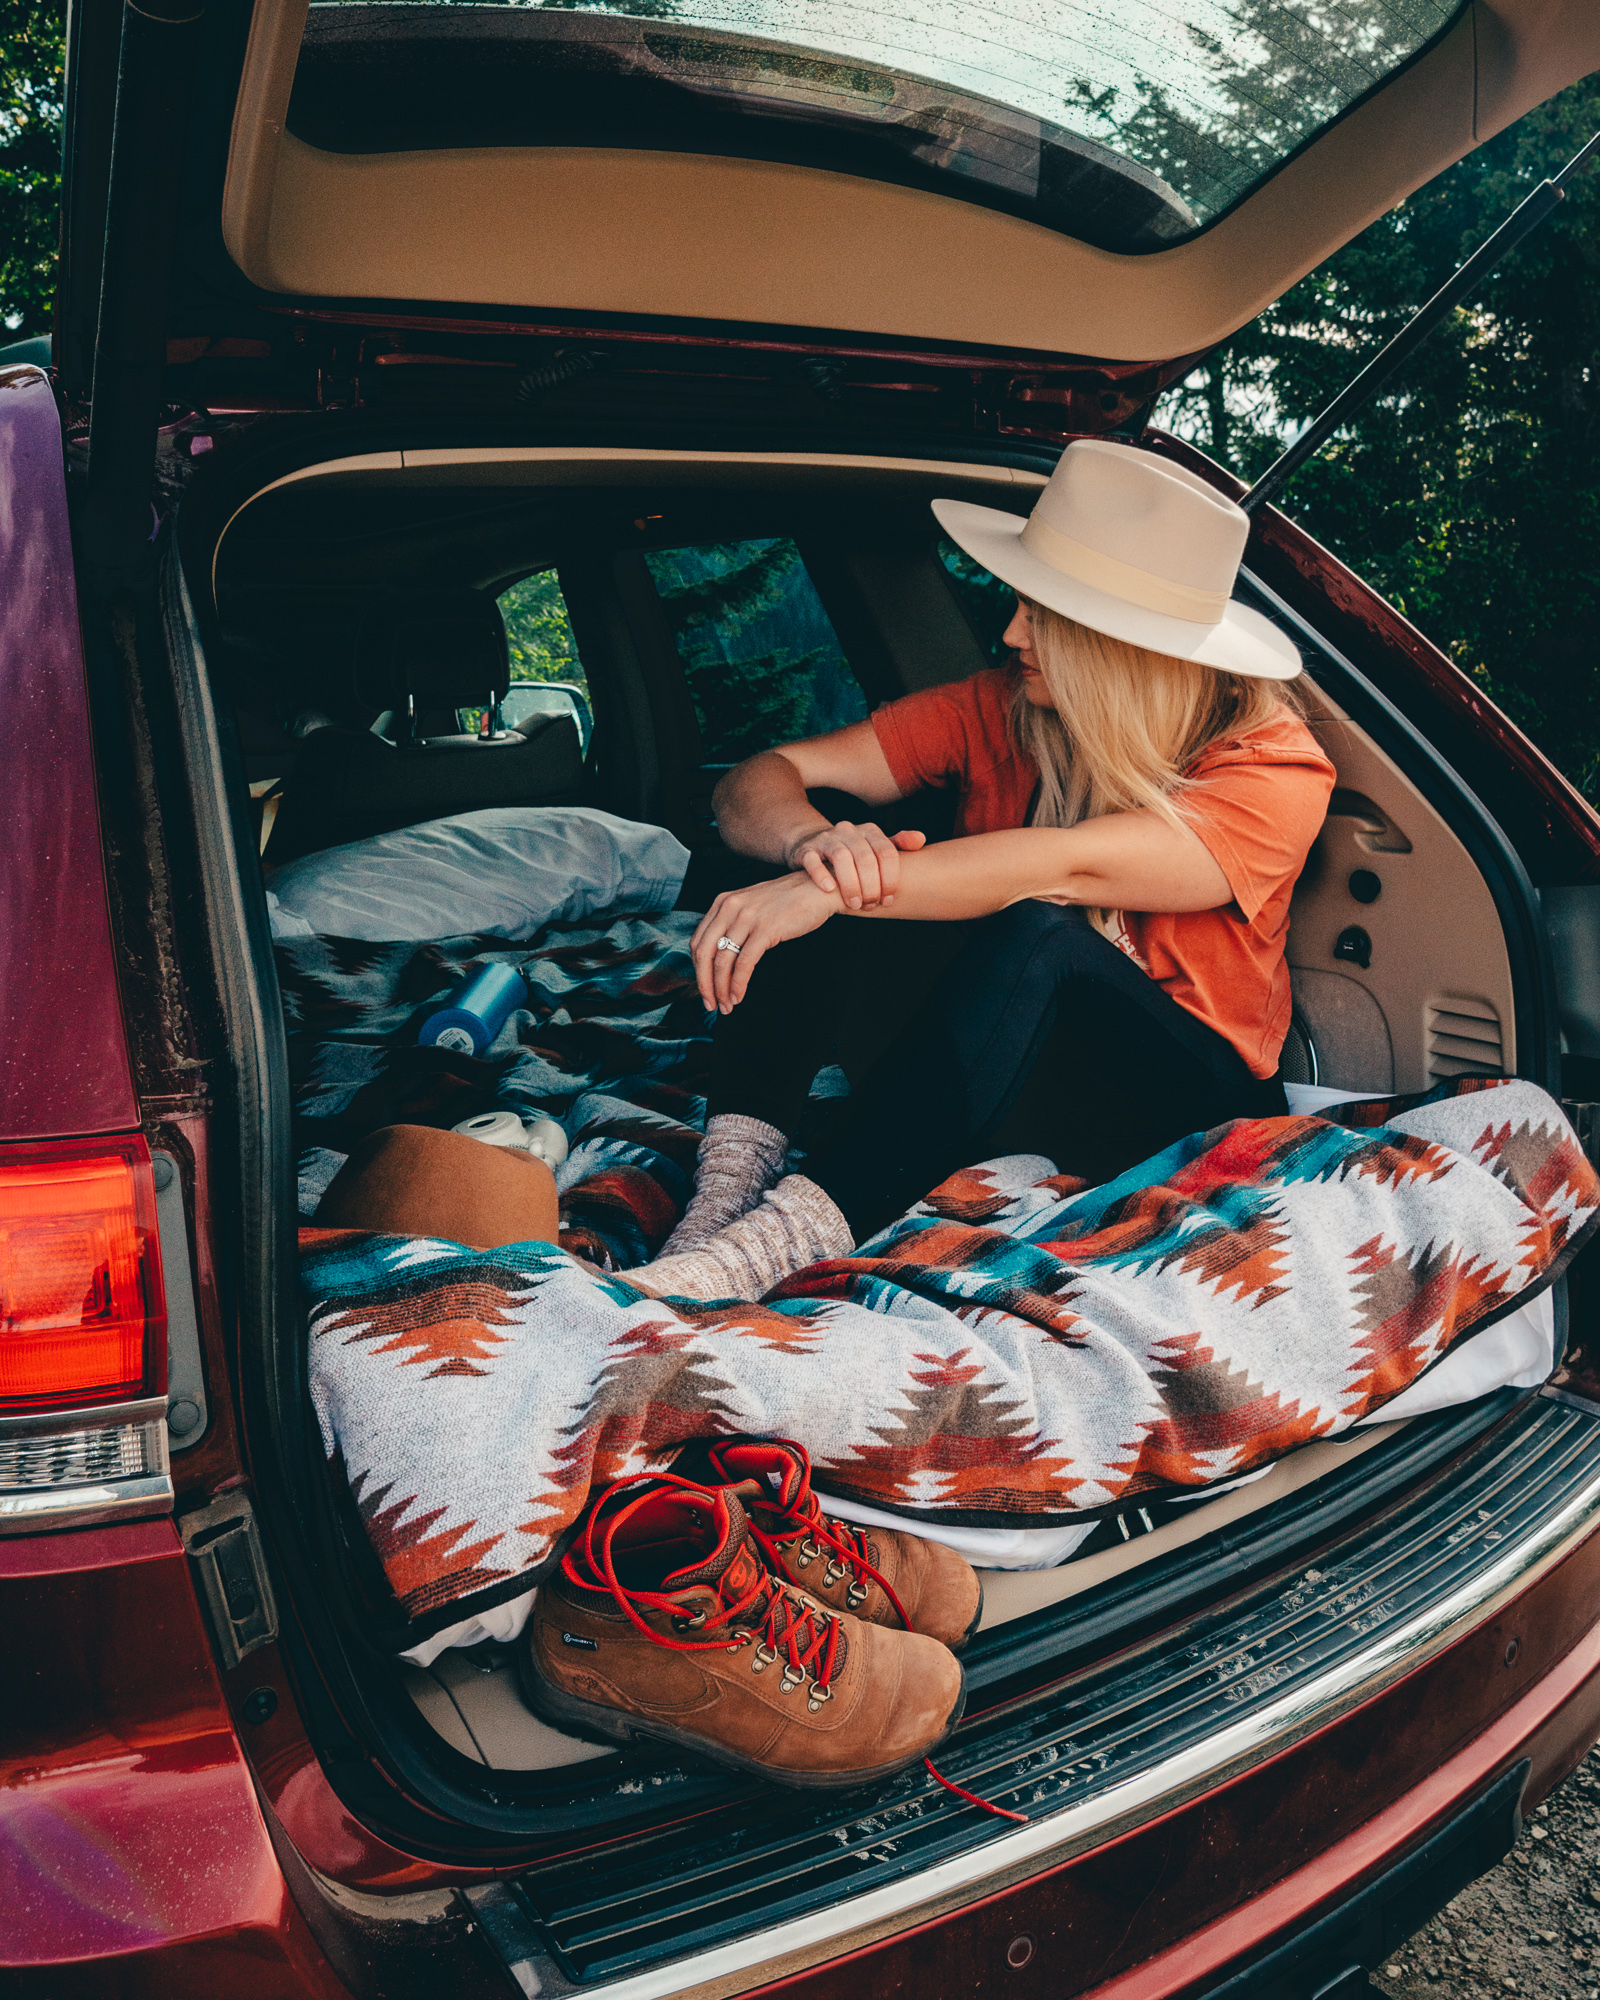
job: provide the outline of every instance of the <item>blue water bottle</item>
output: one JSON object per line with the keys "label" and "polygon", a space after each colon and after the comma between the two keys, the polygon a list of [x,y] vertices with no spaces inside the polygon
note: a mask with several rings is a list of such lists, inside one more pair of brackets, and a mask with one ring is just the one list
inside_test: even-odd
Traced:
{"label": "blue water bottle", "polygon": [[418,1035],[419,1044],[480,1056],[487,1051],[512,1011],[526,1004],[529,990],[516,969],[509,965],[498,963],[485,966],[467,978],[447,996],[443,1007],[426,1018]]}

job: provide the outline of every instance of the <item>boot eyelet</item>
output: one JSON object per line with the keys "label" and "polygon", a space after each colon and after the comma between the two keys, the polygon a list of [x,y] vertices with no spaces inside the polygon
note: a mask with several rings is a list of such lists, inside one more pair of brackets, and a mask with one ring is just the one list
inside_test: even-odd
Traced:
{"label": "boot eyelet", "polygon": [[763,1643],[757,1646],[751,1662],[751,1673],[760,1674],[767,1667],[776,1662],[779,1656],[776,1650]]}
{"label": "boot eyelet", "polygon": [[814,1560],[821,1556],[822,1551],[808,1536],[799,1543],[795,1558],[796,1567],[803,1570]]}
{"label": "boot eyelet", "polygon": [[831,1586],[846,1574],[846,1565],[832,1558],[825,1568],[823,1580],[825,1586]]}
{"label": "boot eyelet", "polygon": [[780,1692],[786,1694],[802,1684],[806,1678],[804,1670],[794,1668],[792,1664],[786,1663],[783,1670]]}
{"label": "boot eyelet", "polygon": [[813,1683],[808,1693],[808,1712],[814,1714],[834,1698],[832,1686]]}
{"label": "boot eyelet", "polygon": [[672,1622],[674,1630],[680,1633],[699,1630],[706,1622],[707,1614],[705,1609],[686,1617],[674,1615]]}
{"label": "boot eyelet", "polygon": [[848,1588],[846,1594],[847,1604],[852,1611],[866,1600],[869,1593],[867,1588],[859,1583],[852,1583]]}

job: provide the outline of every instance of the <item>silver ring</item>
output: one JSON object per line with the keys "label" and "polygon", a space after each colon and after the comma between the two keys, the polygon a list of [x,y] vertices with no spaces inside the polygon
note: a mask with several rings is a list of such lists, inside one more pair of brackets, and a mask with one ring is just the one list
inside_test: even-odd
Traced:
{"label": "silver ring", "polygon": [[727,951],[737,955],[742,948],[725,934],[717,940],[716,949],[720,951]]}

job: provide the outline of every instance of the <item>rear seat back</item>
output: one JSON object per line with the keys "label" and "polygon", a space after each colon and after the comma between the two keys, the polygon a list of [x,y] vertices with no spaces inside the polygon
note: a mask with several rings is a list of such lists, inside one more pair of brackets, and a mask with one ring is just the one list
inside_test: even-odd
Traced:
{"label": "rear seat back", "polygon": [[363,619],[354,652],[352,693],[359,708],[391,711],[400,718],[398,743],[368,730],[331,723],[306,737],[286,778],[266,858],[276,864],[377,833],[488,807],[574,805],[584,798],[584,772],[578,732],[570,715],[538,715],[493,741],[454,734],[431,738],[412,732],[428,717],[463,706],[489,706],[503,697],[511,682],[504,624],[494,599],[478,591],[458,590],[391,594]]}

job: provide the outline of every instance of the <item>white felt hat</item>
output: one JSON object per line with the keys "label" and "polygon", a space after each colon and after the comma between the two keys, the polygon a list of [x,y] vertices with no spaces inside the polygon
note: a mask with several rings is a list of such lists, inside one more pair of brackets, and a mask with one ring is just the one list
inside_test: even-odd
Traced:
{"label": "white felt hat", "polygon": [[1023,595],[1113,638],[1241,675],[1289,680],[1302,670],[1294,644],[1261,614],[1230,599],[1251,524],[1244,511],[1194,474],[1141,449],[1103,440],[1080,440],[1068,446],[1027,520],[1003,511],[953,499],[934,500],[932,509],[944,530],[967,554]]}

